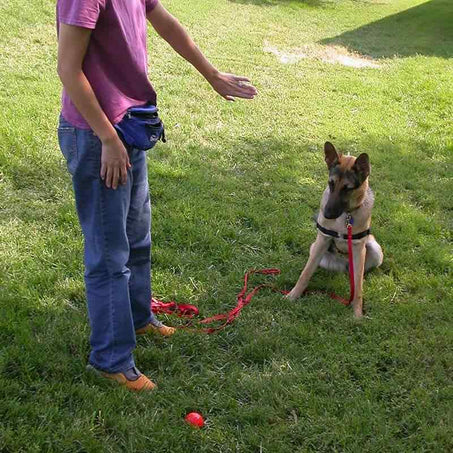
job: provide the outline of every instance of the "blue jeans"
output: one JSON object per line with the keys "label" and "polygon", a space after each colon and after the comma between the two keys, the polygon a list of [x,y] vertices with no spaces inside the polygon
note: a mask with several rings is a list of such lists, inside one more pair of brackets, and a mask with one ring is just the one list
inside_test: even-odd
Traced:
{"label": "blue jeans", "polygon": [[151,290],[151,261],[150,257],[151,241],[151,211],[147,173],[146,152],[135,149],[127,149],[132,166],[128,171],[127,184],[118,186],[116,190],[107,188],[100,177],[102,143],[91,130],[77,129],[60,117],[58,132],[59,143],[73,181],[77,212],[84,236],[85,285],[91,332],[90,342],[91,350],[89,362],[96,368],[110,373],[124,371],[135,366],[132,352],[136,345],[135,330],[151,323],[160,325],[150,310]]}

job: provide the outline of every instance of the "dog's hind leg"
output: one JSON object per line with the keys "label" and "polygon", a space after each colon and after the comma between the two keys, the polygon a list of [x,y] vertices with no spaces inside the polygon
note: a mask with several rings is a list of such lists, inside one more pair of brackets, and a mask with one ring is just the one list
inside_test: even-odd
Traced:
{"label": "dog's hind leg", "polygon": [[348,268],[348,264],[346,260],[340,255],[336,253],[332,252],[326,252],[322,258],[319,266],[329,271],[336,272],[347,272]]}
{"label": "dog's hind leg", "polygon": [[379,267],[383,261],[383,254],[381,246],[377,242],[374,236],[370,235],[366,244],[366,255],[365,268],[365,272],[375,267]]}
{"label": "dog's hind leg", "polygon": [[321,267],[329,271],[340,272],[347,272],[348,268],[348,263],[345,257],[334,251],[328,250],[323,256],[319,265]]}

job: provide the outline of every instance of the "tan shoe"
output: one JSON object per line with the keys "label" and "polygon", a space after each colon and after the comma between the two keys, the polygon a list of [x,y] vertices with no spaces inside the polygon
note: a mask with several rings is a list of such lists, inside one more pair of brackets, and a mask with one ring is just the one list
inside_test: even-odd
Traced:
{"label": "tan shoe", "polygon": [[142,335],[146,334],[150,332],[157,333],[163,336],[168,337],[173,335],[176,331],[175,327],[171,327],[163,325],[160,327],[156,327],[150,323],[145,326],[135,331],[136,335]]}
{"label": "tan shoe", "polygon": [[88,365],[87,368],[90,371],[95,372],[98,376],[114,381],[120,385],[125,387],[129,390],[137,392],[148,391],[154,390],[158,386],[134,367],[124,372],[112,373],[108,373],[104,371],[96,369],[92,365]]}

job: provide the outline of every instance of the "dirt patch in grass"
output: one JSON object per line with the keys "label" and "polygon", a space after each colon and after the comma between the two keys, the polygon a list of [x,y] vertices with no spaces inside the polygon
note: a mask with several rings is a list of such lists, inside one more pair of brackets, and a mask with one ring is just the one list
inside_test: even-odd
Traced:
{"label": "dirt patch in grass", "polygon": [[282,64],[293,64],[303,59],[309,58],[319,60],[326,63],[334,64],[338,64],[359,69],[366,68],[373,68],[378,69],[383,65],[372,59],[350,51],[346,48],[342,46],[319,45],[313,44],[306,45],[300,48],[289,51],[280,49],[265,41],[263,50],[267,53],[271,53],[275,55]]}

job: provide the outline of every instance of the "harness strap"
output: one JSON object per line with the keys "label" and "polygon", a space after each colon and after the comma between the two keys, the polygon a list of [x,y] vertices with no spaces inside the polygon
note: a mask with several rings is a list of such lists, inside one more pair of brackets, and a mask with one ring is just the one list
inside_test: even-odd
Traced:
{"label": "harness strap", "polygon": [[[336,231],[327,229],[322,226],[318,223],[316,223],[316,226],[318,230],[327,235],[331,236],[335,238],[344,239],[348,239],[348,235],[346,234],[341,234]],[[371,229],[368,229],[364,231],[359,233],[353,234],[351,237],[352,240],[359,239],[365,237],[371,233]]]}

